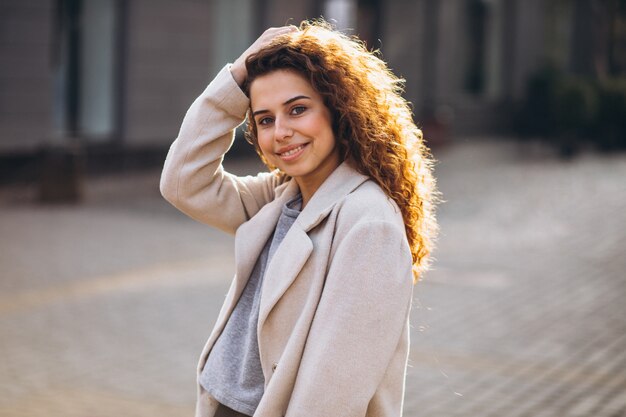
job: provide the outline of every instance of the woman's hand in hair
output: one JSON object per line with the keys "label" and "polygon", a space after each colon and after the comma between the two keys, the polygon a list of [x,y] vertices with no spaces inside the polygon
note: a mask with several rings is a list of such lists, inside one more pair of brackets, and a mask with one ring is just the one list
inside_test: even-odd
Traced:
{"label": "woman's hand in hair", "polygon": [[266,46],[270,44],[273,39],[281,35],[282,35],[300,30],[296,26],[292,25],[267,29],[233,64],[230,69],[232,75],[239,86],[242,86],[245,81],[247,74],[245,63],[247,57],[257,52]]}

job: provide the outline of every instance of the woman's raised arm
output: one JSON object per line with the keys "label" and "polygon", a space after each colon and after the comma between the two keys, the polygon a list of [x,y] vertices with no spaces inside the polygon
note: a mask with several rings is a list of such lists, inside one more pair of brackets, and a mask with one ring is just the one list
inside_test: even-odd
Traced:
{"label": "woman's raised arm", "polygon": [[161,176],[160,189],[164,198],[184,213],[197,220],[233,234],[238,227],[256,213],[265,204],[274,199],[274,190],[279,184],[279,180],[273,173],[262,173],[255,176],[238,177],[224,171],[222,164],[223,156],[232,145],[234,138],[234,129],[244,121],[246,112],[249,106],[249,99],[240,88],[246,78],[245,59],[251,54],[265,46],[277,36],[298,29],[292,26],[267,29],[232,65],[224,67],[204,91],[193,103],[185,116],[177,138],[170,147]]}

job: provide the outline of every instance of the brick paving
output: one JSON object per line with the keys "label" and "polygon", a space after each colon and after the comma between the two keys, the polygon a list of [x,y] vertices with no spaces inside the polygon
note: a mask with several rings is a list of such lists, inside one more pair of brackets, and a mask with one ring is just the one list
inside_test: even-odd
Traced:
{"label": "brick paving", "polygon": [[[439,208],[442,232],[433,270],[416,286],[413,315],[412,347],[405,403],[405,417],[499,416],[526,417],[626,417],[626,155],[599,155],[588,153],[565,163],[539,147],[492,141],[461,141],[438,152],[437,177],[446,202]],[[79,206],[41,206],[34,204],[31,186],[0,190],[0,400],[0,416],[192,416],[195,393],[194,373],[197,357],[223,300],[233,268],[232,239],[184,217],[162,200],[157,191],[158,171],[128,177],[90,179],[85,203]]]}

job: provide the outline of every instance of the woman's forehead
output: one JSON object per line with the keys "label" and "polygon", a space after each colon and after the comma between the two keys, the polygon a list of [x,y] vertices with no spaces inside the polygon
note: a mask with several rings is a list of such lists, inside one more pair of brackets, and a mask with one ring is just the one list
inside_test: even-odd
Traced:
{"label": "woman's forehead", "polygon": [[252,82],[250,86],[250,97],[253,110],[257,107],[269,105],[274,106],[281,105],[294,97],[302,95],[314,99],[320,98],[320,96],[313,88],[309,81],[303,76],[295,71],[279,69],[257,77]]}

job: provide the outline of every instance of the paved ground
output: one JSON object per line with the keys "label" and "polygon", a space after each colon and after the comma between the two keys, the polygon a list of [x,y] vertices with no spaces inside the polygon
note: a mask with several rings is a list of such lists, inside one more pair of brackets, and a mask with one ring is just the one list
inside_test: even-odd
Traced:
{"label": "paved ground", "polygon": [[[626,416],[626,156],[587,155],[562,163],[543,150],[504,143],[467,141],[438,152],[437,174],[446,202],[440,208],[441,235],[434,268],[416,288],[413,315],[411,365],[407,378],[406,417],[497,417]],[[101,178],[89,181],[84,205],[44,207],[32,203],[33,189],[26,187],[0,192],[0,417],[37,416],[191,416],[193,407],[195,362],[224,296],[232,271],[232,240],[177,213],[160,198],[157,189],[157,172],[125,178]]]}

